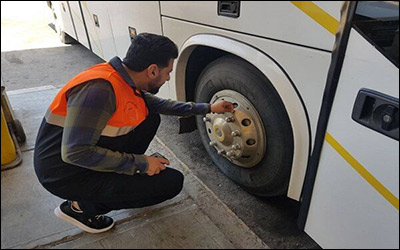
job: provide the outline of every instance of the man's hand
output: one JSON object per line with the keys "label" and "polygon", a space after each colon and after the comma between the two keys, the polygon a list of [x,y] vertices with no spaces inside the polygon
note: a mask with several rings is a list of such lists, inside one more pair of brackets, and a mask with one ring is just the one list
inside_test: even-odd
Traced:
{"label": "man's hand", "polygon": [[235,112],[234,107],[232,103],[224,100],[221,100],[211,105],[211,112],[217,113],[219,114],[223,113],[228,112],[234,113]]}
{"label": "man's hand", "polygon": [[166,159],[158,158],[145,155],[149,165],[146,174],[150,176],[152,176],[156,174],[159,174],[161,171],[166,169],[165,164],[169,165],[171,163]]}

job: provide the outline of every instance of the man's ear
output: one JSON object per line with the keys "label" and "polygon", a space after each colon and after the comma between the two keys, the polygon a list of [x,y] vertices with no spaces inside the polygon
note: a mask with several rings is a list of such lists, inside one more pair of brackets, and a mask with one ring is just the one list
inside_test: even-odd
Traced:
{"label": "man's ear", "polygon": [[149,78],[154,79],[158,77],[159,73],[159,69],[157,65],[155,64],[151,64],[147,69],[147,74]]}

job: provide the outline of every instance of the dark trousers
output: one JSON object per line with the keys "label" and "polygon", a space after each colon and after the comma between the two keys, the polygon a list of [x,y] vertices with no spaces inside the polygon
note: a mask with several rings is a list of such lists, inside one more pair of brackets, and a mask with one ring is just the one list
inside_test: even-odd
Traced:
{"label": "dark trousers", "polygon": [[[70,200],[77,201],[81,209],[86,213],[93,215],[105,214],[113,210],[144,207],[157,204],[174,197],[181,192],[183,184],[184,178],[182,173],[174,169],[168,167],[157,175],[150,176],[146,175],[129,175],[105,172],[94,171],[65,163],[66,166],[80,172],[69,180],[62,183],[48,184],[43,186],[49,191],[59,197]],[[157,114],[150,114],[147,119],[131,132],[127,136],[125,145],[118,145],[119,149],[118,151],[137,154],[144,154],[155,135],[160,123],[160,116]]]}

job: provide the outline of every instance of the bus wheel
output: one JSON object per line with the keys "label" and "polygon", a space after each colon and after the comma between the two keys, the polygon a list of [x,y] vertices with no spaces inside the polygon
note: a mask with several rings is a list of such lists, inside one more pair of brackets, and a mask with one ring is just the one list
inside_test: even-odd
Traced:
{"label": "bus wheel", "polygon": [[235,114],[227,113],[221,114],[211,113],[204,116],[197,116],[196,121],[202,141],[208,153],[213,161],[224,174],[247,191],[258,196],[274,196],[281,195],[287,192],[293,157],[293,138],[291,126],[286,110],[278,94],[268,79],[250,64],[238,58],[231,56],[225,56],[216,60],[207,66],[200,75],[196,86],[195,101],[199,102],[214,103],[220,100],[231,101],[235,107]]}

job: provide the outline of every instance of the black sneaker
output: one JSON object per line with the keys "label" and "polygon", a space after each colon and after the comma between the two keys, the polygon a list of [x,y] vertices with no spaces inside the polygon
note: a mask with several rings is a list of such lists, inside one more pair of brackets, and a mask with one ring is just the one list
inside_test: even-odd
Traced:
{"label": "black sneaker", "polygon": [[99,233],[104,232],[110,229],[114,226],[114,222],[112,218],[103,215],[89,216],[84,213],[84,212],[76,210],[77,209],[72,208],[72,201],[65,201],[58,207],[54,211],[55,215],[61,219],[70,223],[89,233]]}

